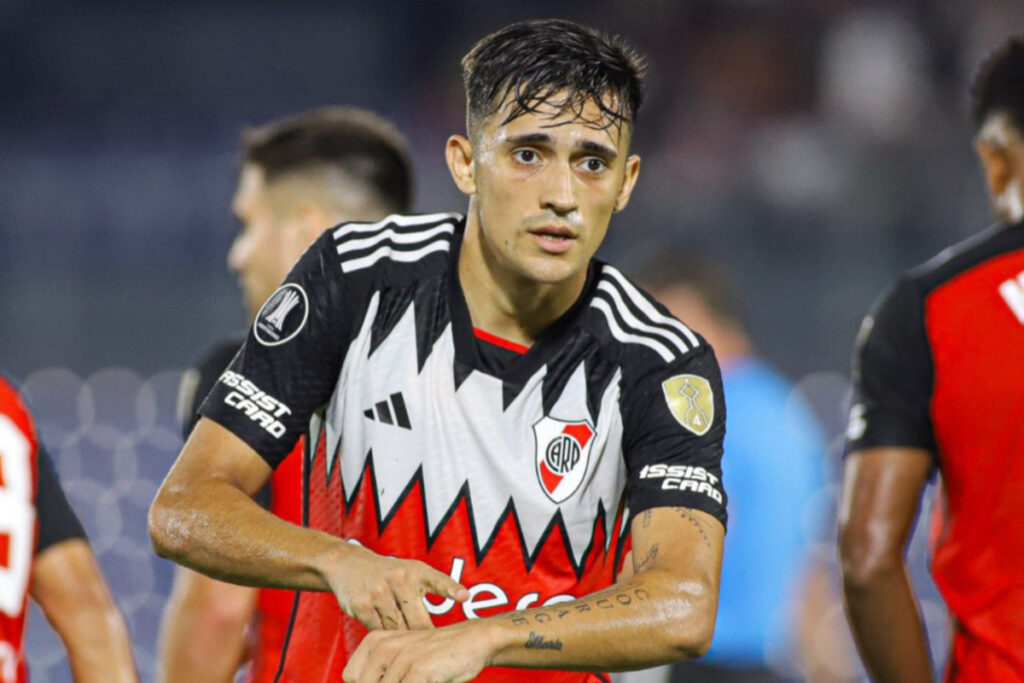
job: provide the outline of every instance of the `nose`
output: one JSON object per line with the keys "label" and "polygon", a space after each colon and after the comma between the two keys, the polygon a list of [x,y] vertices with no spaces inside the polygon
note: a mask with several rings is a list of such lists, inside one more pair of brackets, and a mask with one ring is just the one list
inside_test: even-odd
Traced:
{"label": "nose", "polygon": [[571,167],[567,164],[552,164],[547,171],[540,199],[542,208],[551,210],[558,214],[567,214],[575,210],[578,206],[574,176]]}
{"label": "nose", "polygon": [[228,252],[227,259],[227,265],[230,271],[237,274],[241,273],[245,267],[248,257],[249,250],[248,241],[245,233],[240,233],[234,239]]}

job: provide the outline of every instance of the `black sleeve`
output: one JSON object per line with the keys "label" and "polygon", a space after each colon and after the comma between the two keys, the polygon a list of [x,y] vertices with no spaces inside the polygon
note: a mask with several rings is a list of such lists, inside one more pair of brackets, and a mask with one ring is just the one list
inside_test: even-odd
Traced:
{"label": "black sleeve", "polygon": [[623,447],[627,470],[627,502],[632,515],[653,507],[678,506],[698,509],[714,516],[725,525],[727,521],[727,499],[723,485],[721,464],[725,431],[725,403],[719,366],[710,347],[704,341],[700,346],[670,363],[653,364],[638,372],[635,378],[624,376],[622,401],[624,426]]}
{"label": "black sleeve", "polygon": [[935,453],[935,444],[930,413],[933,379],[932,357],[925,330],[923,298],[912,280],[905,279],[880,300],[865,319],[858,337],[853,365],[854,394],[846,438],[845,453],[873,447],[890,446],[922,448]]}
{"label": "black sleeve", "polygon": [[204,398],[208,395],[223,372],[229,365],[242,343],[243,339],[236,339],[218,345],[209,350],[198,363],[183,374],[179,387],[178,398],[178,419],[181,426],[183,439],[187,440],[199,418],[198,410]]}
{"label": "black sleeve", "polygon": [[36,551],[37,555],[56,543],[75,538],[85,539],[86,535],[83,526],[71,508],[61,486],[52,462],[47,454],[40,445],[38,453],[38,476],[36,504],[39,530]]}
{"label": "black sleeve", "polygon": [[199,410],[200,414],[221,424],[248,444],[274,468],[291,451],[298,439],[306,431],[311,415],[328,402],[338,381],[345,352],[365,310],[365,298],[357,292],[352,278],[343,275],[334,243],[332,231],[328,230],[303,254],[283,283],[260,309],[243,345],[229,367],[220,377]]}

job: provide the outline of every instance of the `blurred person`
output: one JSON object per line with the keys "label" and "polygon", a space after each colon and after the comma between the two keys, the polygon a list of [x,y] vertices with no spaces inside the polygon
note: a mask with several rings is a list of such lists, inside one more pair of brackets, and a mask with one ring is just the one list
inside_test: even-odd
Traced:
{"label": "blurred person", "polygon": [[[274,121],[243,133],[243,163],[232,209],[241,226],[228,255],[228,268],[238,275],[250,322],[302,253],[327,227],[351,220],[380,220],[389,214],[409,211],[412,191],[411,165],[406,141],[390,123],[368,111],[345,107],[325,107]],[[292,591],[253,588],[225,583],[180,567],[164,614],[160,652],[160,679],[169,682],[232,681],[241,663],[250,659],[247,681],[271,681],[276,674],[295,597]],[[183,377],[180,396],[183,431],[186,440],[199,418],[197,410],[245,339],[237,338],[217,345]],[[301,475],[303,452],[302,439],[279,466],[258,498],[276,515],[295,524],[303,524]]]}
{"label": "blurred person", "polygon": [[[795,386],[759,357],[744,324],[738,293],[723,268],[706,259],[668,249],[644,264],[642,282],[671,312],[705,337],[719,358],[729,409],[729,428],[724,441],[724,474],[731,491],[729,506],[730,532],[726,542],[715,644],[700,662],[675,665],[672,681],[782,681],[798,667],[811,680],[830,680],[834,675],[801,625],[808,621],[818,622],[826,607],[839,601],[838,591],[821,591],[829,582],[827,569],[808,555],[806,510],[812,496],[825,485],[824,466],[826,451],[823,436],[809,407],[795,394]],[[816,642],[841,642],[843,633],[820,638],[820,624]],[[784,668],[778,657],[788,655],[797,659]]]}
{"label": "blurred person", "polygon": [[[244,346],[200,409],[202,417],[150,508],[150,532],[157,552],[224,579],[333,593],[346,616],[341,628],[319,634],[303,615],[303,592],[281,677],[297,681],[468,680],[603,681],[605,669],[627,670],[701,655],[711,643],[727,512],[720,465],[725,415],[718,367],[710,346],[613,267],[593,259],[614,213],[626,207],[638,175],[640,159],[628,149],[642,95],[643,61],[621,40],[565,20],[514,23],[480,40],[463,60],[467,101],[467,135],[451,135],[444,151],[454,182],[470,199],[467,213],[391,217],[375,223],[348,223],[326,233],[303,257],[258,315]],[[250,499],[307,427],[312,458],[306,497],[332,500],[340,533],[327,535],[275,520]],[[616,582],[626,530],[626,503],[635,561],[630,578]]]}
{"label": "blurred person", "polygon": [[26,683],[29,679],[24,647],[28,596],[33,597],[64,644],[72,676],[75,682],[138,682],[128,631],[87,541],[83,527],[67,501],[50,458],[43,449],[33,418],[16,387],[0,374],[0,683]]}
{"label": "blurred person", "polygon": [[1024,538],[1024,362],[1024,194],[1024,38],[1017,35],[985,59],[971,86],[975,142],[999,223],[905,274],[866,317],[858,339],[853,371],[855,392],[848,431],[840,516],[840,554],[847,611],[862,658],[873,679],[881,681],[932,681],[932,666],[919,606],[908,578],[905,549],[926,483],[936,471],[942,476],[933,518],[931,571],[953,619],[953,638],[945,676],[948,681],[1024,681],[1024,568],[1019,557],[1020,538]]}

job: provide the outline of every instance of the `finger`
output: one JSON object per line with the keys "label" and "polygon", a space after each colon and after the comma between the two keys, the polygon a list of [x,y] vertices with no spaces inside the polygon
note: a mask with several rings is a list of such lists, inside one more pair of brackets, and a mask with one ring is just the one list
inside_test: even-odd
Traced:
{"label": "finger", "polygon": [[375,608],[383,628],[387,630],[406,630],[409,628],[403,615],[403,611],[398,606],[395,599],[389,595],[387,598],[380,601],[375,604]]}
{"label": "finger", "polygon": [[374,633],[370,633],[364,638],[350,658],[343,671],[342,676],[344,683],[354,683],[359,679],[368,657],[376,641]]}
{"label": "finger", "polygon": [[361,623],[370,631],[380,630],[384,628],[377,611],[367,598],[366,600],[354,600],[346,610],[343,606],[343,609],[347,614]]}
{"label": "finger", "polygon": [[421,596],[419,592],[403,591],[395,595],[396,599],[401,610],[406,623],[410,629],[416,630],[435,628]]}
{"label": "finger", "polygon": [[355,679],[357,683],[378,683],[385,675],[393,659],[390,648],[383,648],[378,645],[368,652],[362,665],[358,677]]}
{"label": "finger", "polygon": [[428,592],[453,599],[460,603],[466,601],[469,597],[469,593],[467,589],[459,583],[455,581],[449,576],[425,565],[424,572],[421,582]]}

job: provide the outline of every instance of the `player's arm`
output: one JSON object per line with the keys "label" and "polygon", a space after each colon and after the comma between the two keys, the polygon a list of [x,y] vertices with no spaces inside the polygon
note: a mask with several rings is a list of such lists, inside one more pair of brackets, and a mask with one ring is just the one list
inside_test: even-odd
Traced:
{"label": "player's arm", "polygon": [[[172,591],[164,608],[160,632],[157,680],[163,683],[183,683],[199,680],[229,683],[247,656],[246,632],[255,611],[257,591],[251,587],[225,583],[182,567],[176,567]],[[183,439],[187,439],[199,418],[198,413],[199,406],[225,368],[229,365],[241,341],[219,345],[206,354],[196,367],[184,373],[179,389],[178,416],[183,428]]]}
{"label": "player's arm", "polygon": [[847,613],[863,662],[876,681],[932,681],[931,665],[923,624],[905,563],[905,548],[916,516],[922,491],[934,466],[935,445],[930,415],[930,398],[934,380],[930,350],[925,333],[922,299],[913,280],[902,280],[867,317],[859,335],[854,362],[854,404],[848,429],[839,520],[839,551]]}
{"label": "player's arm", "polygon": [[65,645],[72,674],[76,683],[101,682],[132,682],[138,679],[132,655],[131,642],[123,617],[114,602],[87,541],[82,538],[72,538],[51,546],[37,556],[33,569],[31,594]]}
{"label": "player's arm", "polygon": [[51,461],[45,451],[40,450],[38,457],[38,482],[37,505],[39,524],[36,555],[32,570],[31,594],[65,645],[72,673],[76,682],[103,681],[137,681],[137,676],[132,656],[131,643],[124,620],[113,599],[86,538],[82,525],[68,503]]}
{"label": "player's arm", "polygon": [[847,612],[861,656],[873,679],[881,683],[933,681],[932,668],[924,628],[906,565],[904,551],[918,511],[919,502],[933,465],[932,454],[922,449],[896,447],[878,447],[855,452],[846,457],[839,517],[839,550]]}
{"label": "player's arm", "polygon": [[367,636],[343,673],[345,681],[468,681],[487,665],[596,671],[637,669],[701,655],[710,647],[717,606],[724,528],[716,518],[702,511],[681,507],[662,507],[646,510],[632,522],[634,573],[607,589],[570,602],[467,621],[432,631],[398,633],[381,631]]}
{"label": "player's arm", "polygon": [[231,682],[246,656],[246,630],[252,619],[257,598],[256,589],[223,582],[179,566],[176,571],[172,591],[164,610],[161,628],[158,680],[164,683],[183,683],[197,680]]}
{"label": "player's arm", "polygon": [[449,577],[423,563],[384,557],[325,533],[287,523],[258,505],[251,496],[267,482],[271,468],[254,450],[231,431],[204,417],[197,425],[159,491],[148,516],[150,533],[156,553],[215,578],[247,585],[334,592],[343,610],[370,628],[425,628],[431,624],[421,597],[428,592],[464,601],[469,593]]}

